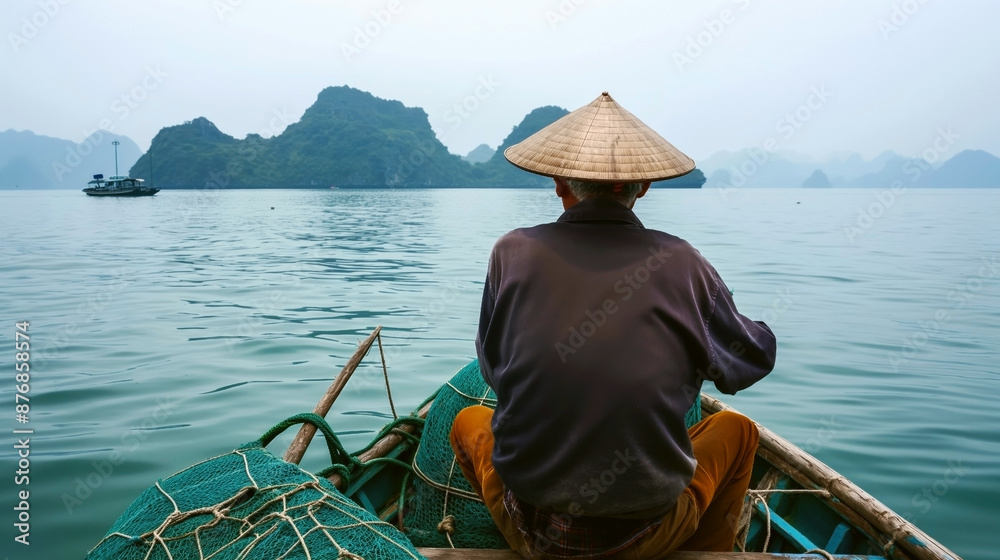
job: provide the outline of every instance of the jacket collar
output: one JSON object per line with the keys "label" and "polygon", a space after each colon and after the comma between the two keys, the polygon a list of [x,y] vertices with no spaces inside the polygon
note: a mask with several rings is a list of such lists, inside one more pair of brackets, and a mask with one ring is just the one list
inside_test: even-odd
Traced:
{"label": "jacket collar", "polygon": [[563,223],[585,223],[589,222],[612,223],[618,223],[643,228],[642,224],[632,211],[623,204],[614,200],[597,198],[580,201],[562,214],[556,222]]}

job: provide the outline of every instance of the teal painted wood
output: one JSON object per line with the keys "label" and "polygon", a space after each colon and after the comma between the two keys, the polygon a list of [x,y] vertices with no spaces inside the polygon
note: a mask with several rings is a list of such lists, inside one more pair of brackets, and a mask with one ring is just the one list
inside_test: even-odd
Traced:
{"label": "teal painted wood", "polygon": [[768,514],[767,508],[763,504],[757,503],[755,507],[759,515],[763,515],[766,523],[769,519],[772,533],[785,537],[786,542],[797,547],[801,548],[803,552],[806,551],[820,548],[803,534],[789,523],[782,516],[775,514]]}
{"label": "teal painted wood", "polygon": [[850,531],[850,526],[846,523],[841,522],[834,530],[825,546],[823,548],[828,551],[839,552],[847,537]]}
{"label": "teal painted wood", "polygon": [[[752,510],[754,514],[747,534],[745,550],[763,552],[766,541],[768,552],[801,553],[818,548],[833,554],[859,554],[867,557],[886,558],[875,541],[831,508],[830,503],[821,498],[819,494],[799,493],[783,493],[787,491],[798,492],[802,487],[758,452],[751,481],[751,489],[766,492],[771,491],[764,502],[754,502]],[[768,515],[770,519],[771,533],[768,537]]]}
{"label": "teal painted wood", "polygon": [[[751,490],[772,491],[764,502],[758,501],[753,504],[753,516],[746,541],[745,551],[763,552],[765,541],[769,541],[766,551],[774,553],[803,553],[815,549],[821,549],[832,554],[858,555],[862,557],[892,560],[910,560],[906,557],[886,556],[876,538],[832,508],[835,501],[820,493],[797,493],[805,488],[783,470],[767,460],[765,455],[758,451],[751,481]],[[767,534],[768,516],[770,516],[770,539]]]}

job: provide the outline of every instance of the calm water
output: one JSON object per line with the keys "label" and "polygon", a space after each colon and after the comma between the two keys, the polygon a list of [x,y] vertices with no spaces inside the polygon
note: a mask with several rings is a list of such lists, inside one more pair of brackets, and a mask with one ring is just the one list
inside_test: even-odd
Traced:
{"label": "calm water", "polygon": [[[558,201],[549,190],[271,191],[167,191],[146,199],[92,199],[77,191],[0,191],[5,226],[0,233],[0,333],[12,342],[16,321],[30,321],[32,361],[29,424],[14,421],[13,343],[0,356],[8,381],[0,384],[8,430],[30,428],[30,548],[14,543],[14,437],[6,435],[0,453],[0,555],[18,558],[82,558],[134,498],[154,480],[257,437],[280,418],[310,409],[355,347],[377,325],[382,324],[396,407],[409,410],[474,356],[474,331],[488,252],[494,240],[509,229],[558,217]],[[644,224],[688,238],[722,272],[744,314],[769,321],[779,339],[778,366],[766,380],[728,402],[820,458],[967,559],[993,559],[1000,544],[1000,428],[998,344],[1000,337],[1000,191],[909,191],[889,201],[870,191],[836,190],[671,191],[655,189],[635,207]],[[329,417],[349,448],[360,448],[390,415],[376,353],[359,369]],[[305,463],[319,466],[322,453],[314,450]]]}

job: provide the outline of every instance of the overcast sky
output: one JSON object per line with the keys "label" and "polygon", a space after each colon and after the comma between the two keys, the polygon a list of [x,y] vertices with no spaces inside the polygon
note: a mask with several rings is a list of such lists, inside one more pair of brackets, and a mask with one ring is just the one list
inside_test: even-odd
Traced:
{"label": "overcast sky", "polygon": [[249,133],[276,134],[298,118],[325,86],[347,85],[424,109],[434,130],[453,153],[464,154],[482,142],[495,148],[528,111],[545,104],[577,109],[606,90],[627,109],[697,160],[719,151],[761,146],[771,138],[779,147],[819,157],[851,150],[870,158],[887,149],[916,157],[946,128],[959,137],[954,150],[977,148],[1000,154],[1000,3],[994,0],[713,0],[707,1],[513,0],[485,3],[448,0],[371,0],[348,2],[309,0],[5,0],[0,8],[4,44],[0,50],[4,78],[0,126],[79,141],[103,123],[136,141],[144,151],[159,129],[204,115],[226,133],[241,138]]}

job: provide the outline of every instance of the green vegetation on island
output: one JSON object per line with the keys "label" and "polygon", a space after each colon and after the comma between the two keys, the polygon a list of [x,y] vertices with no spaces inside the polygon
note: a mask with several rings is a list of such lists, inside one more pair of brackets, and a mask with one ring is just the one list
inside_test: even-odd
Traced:
{"label": "green vegetation on island", "polygon": [[[162,129],[153,139],[150,152],[143,154],[131,169],[132,176],[151,178],[157,187],[166,188],[328,187],[529,187],[550,185],[552,180],[517,169],[503,158],[503,150],[538,131],[567,113],[566,109],[550,106],[534,109],[515,127],[489,160],[481,163],[471,163],[452,153],[437,139],[423,110],[404,106],[401,102],[381,99],[362,91],[345,86],[325,88],[298,122],[290,124],[282,133],[268,139],[254,133],[241,140],[225,134],[204,117]],[[688,175],[658,185],[671,187],[700,187],[705,178],[699,170]]]}

